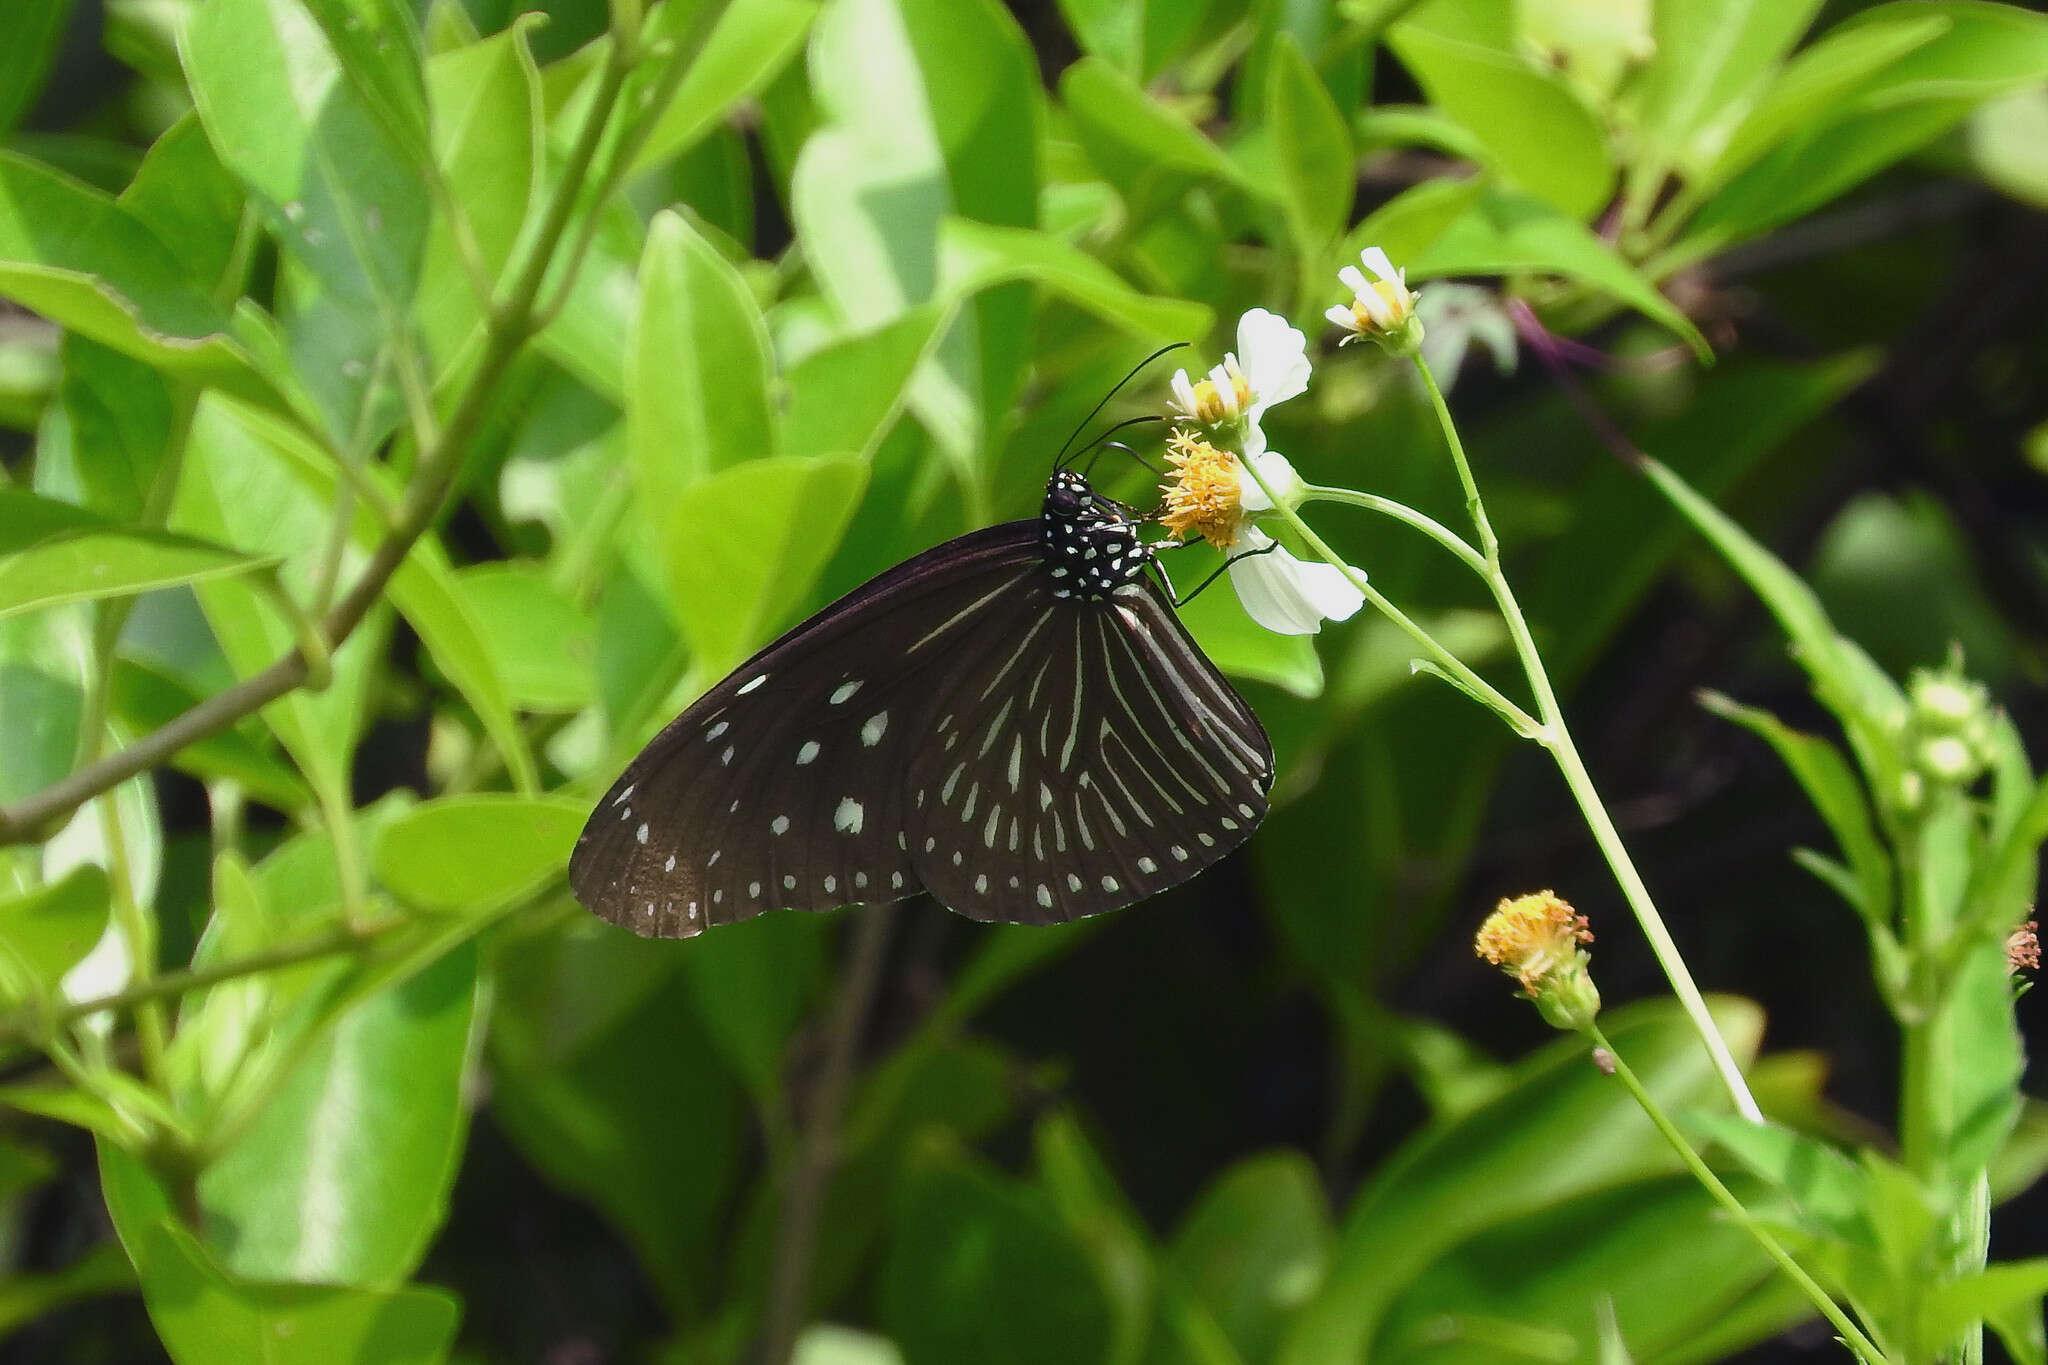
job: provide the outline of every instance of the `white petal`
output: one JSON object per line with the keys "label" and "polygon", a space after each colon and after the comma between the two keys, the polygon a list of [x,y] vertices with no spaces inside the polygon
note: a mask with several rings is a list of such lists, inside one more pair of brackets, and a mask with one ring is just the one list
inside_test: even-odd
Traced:
{"label": "white petal", "polygon": [[1254,419],[1269,406],[1301,394],[1307,387],[1312,369],[1306,355],[1307,338],[1283,318],[1265,309],[1251,309],[1241,317],[1238,329],[1238,355],[1255,399],[1251,408]]}
{"label": "white petal", "polygon": [[1361,253],[1361,258],[1366,268],[1377,279],[1398,283],[1402,278],[1383,249],[1375,246],[1366,248]]}
{"label": "white petal", "polygon": [[1170,388],[1176,407],[1184,415],[1193,416],[1196,408],[1196,397],[1187,372],[1184,368],[1176,370],[1170,382]]}
{"label": "white petal", "polygon": [[1357,267],[1347,266],[1339,271],[1340,281],[1355,295],[1361,295],[1370,292],[1370,283]]}
{"label": "white petal", "polygon": [[1355,316],[1350,308],[1342,306],[1332,306],[1325,310],[1325,317],[1334,324],[1347,330],[1356,332],[1358,328]]}
{"label": "white petal", "polygon": [[[1239,410],[1236,389],[1230,370],[1230,365],[1219,364],[1211,368],[1208,377],[1227,418],[1235,416]],[[1234,357],[1229,358],[1234,364]]]}
{"label": "white petal", "polygon": [[[1235,591],[1248,614],[1262,626],[1279,634],[1316,634],[1323,619],[1346,619],[1357,611],[1364,597],[1348,580],[1342,571],[1330,565],[1303,563],[1283,548],[1235,559],[1229,569]],[[1272,544],[1271,538],[1255,528],[1248,528],[1238,542],[1240,550],[1258,550]]]}
{"label": "white petal", "polygon": [[1239,504],[1245,511],[1253,513],[1272,510],[1275,505],[1245,469],[1246,464],[1253,466],[1260,478],[1283,498],[1288,497],[1300,481],[1299,476],[1285,456],[1277,452],[1247,452],[1239,464]]}
{"label": "white petal", "polygon": [[1390,330],[1395,326],[1397,320],[1390,304],[1376,289],[1369,289],[1358,296],[1358,302],[1362,305],[1373,322],[1379,329]]}

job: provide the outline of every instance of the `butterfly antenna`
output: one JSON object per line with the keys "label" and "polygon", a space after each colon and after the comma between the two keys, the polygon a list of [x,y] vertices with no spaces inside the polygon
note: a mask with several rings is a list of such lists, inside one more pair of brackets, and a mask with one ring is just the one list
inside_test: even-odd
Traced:
{"label": "butterfly antenna", "polygon": [[[1185,342],[1175,342],[1159,348],[1139,362],[1095,405],[1063,445],[1055,461],[1055,468],[1066,468],[1070,450],[1075,442],[1109,402],[1142,371],[1162,356],[1190,344]],[[1111,432],[1120,428],[1112,427]]]}
{"label": "butterfly antenna", "polygon": [[[1125,443],[1104,439],[1096,442],[1089,448],[1092,452],[1087,468],[1083,471],[1085,476],[1092,479],[1094,465],[1104,452],[1113,449],[1125,454],[1151,474],[1157,476],[1162,473],[1155,468],[1142,456]],[[1142,420],[1161,420],[1155,418]]]}

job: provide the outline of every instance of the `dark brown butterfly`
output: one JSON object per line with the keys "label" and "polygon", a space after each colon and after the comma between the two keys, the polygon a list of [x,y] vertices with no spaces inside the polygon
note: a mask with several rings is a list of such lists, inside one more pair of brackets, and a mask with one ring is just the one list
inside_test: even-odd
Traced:
{"label": "dark brown butterfly", "polygon": [[977,920],[1051,924],[1122,907],[1190,878],[1243,842],[1266,815],[1274,758],[1262,724],[1186,633],[1136,517],[1066,467],[1049,478],[1041,518],[998,525],[951,540],[880,575],[786,633],[700,697],[645,748],[597,805],[569,865],[574,894],[604,919],[644,935],[685,936],[781,907],[815,911],[930,892],[944,906]]}

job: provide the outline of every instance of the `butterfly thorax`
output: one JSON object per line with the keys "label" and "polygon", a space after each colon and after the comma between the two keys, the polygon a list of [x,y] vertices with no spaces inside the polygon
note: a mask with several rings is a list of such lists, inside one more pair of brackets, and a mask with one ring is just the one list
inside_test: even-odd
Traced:
{"label": "butterfly thorax", "polygon": [[1084,475],[1063,469],[1049,478],[1041,522],[1041,541],[1045,567],[1052,580],[1054,597],[1065,599],[1100,600],[1141,577],[1150,559],[1150,548],[1138,537],[1136,523],[1116,504],[1095,494]]}

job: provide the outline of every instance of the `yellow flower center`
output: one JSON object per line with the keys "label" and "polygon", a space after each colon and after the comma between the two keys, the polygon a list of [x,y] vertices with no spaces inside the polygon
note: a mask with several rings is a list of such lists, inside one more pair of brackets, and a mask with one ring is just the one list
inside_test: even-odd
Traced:
{"label": "yellow flower center", "polygon": [[1536,996],[1545,977],[1557,967],[1572,961],[1578,944],[1591,942],[1593,937],[1585,917],[1551,891],[1546,890],[1502,901],[1481,927],[1474,945],[1478,954],[1516,976],[1528,996]]}
{"label": "yellow flower center", "polygon": [[1216,424],[1245,411],[1253,402],[1253,393],[1248,380],[1233,358],[1227,358],[1222,368],[1229,382],[1230,392],[1227,398],[1212,377],[1197,381],[1193,386],[1195,401],[1192,417],[1205,424]]}
{"label": "yellow flower center", "polygon": [[[1398,281],[1372,280],[1370,286],[1373,292],[1391,314],[1393,325],[1397,326],[1405,320],[1412,308],[1413,296]],[[1381,329],[1363,298],[1354,298],[1351,310],[1359,330],[1363,332],[1374,332]]]}
{"label": "yellow flower center", "polygon": [[[1186,428],[1175,428],[1169,436],[1167,458],[1175,471],[1162,488],[1164,507],[1160,520],[1176,536],[1198,533],[1219,549],[1229,550],[1237,541],[1242,523],[1238,466],[1236,455],[1217,449]],[[1205,382],[1196,391],[1210,387]]]}

